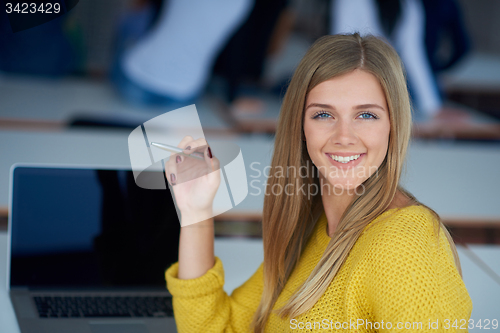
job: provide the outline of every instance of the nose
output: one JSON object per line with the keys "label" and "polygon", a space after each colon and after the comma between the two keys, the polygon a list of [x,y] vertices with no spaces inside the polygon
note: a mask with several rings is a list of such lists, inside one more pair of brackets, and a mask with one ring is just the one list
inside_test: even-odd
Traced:
{"label": "nose", "polygon": [[330,139],[332,143],[338,146],[342,146],[353,145],[357,143],[358,138],[352,123],[349,119],[342,119],[337,122],[334,127]]}

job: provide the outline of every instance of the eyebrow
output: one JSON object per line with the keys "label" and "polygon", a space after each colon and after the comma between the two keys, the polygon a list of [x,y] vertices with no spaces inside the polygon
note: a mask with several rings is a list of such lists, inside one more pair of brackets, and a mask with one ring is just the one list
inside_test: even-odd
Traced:
{"label": "eyebrow", "polygon": [[377,108],[383,110],[385,110],[386,109],[381,106],[377,104],[362,104],[364,105],[359,105],[354,108],[356,109],[360,109],[373,108]]}
{"label": "eyebrow", "polygon": [[[358,105],[353,108],[357,110],[359,109],[376,108],[386,111],[384,110],[386,109],[377,104],[361,104],[363,105]],[[322,108],[335,110],[333,109],[336,109],[332,106],[328,104],[312,103],[306,107],[306,110],[311,107],[317,107]]]}

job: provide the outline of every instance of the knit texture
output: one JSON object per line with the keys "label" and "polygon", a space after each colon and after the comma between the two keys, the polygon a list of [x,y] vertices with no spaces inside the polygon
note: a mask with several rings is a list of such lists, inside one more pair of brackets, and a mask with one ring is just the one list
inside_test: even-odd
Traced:
{"label": "knit texture", "polygon": [[[455,332],[468,330],[458,330],[452,326],[455,319],[467,321],[471,315],[472,303],[464,284],[455,266],[450,246],[443,231],[437,228],[437,222],[429,210],[420,205],[385,211],[371,222],[355,244],[335,278],[323,295],[309,311],[293,320],[283,319],[272,312],[266,325],[265,332],[322,332],[329,331],[356,332],[399,331],[410,332]],[[222,263],[217,257],[214,267],[201,277],[189,280],[177,279],[178,263],[172,265],[166,272],[167,287],[173,296],[174,313],[179,332],[250,332],[249,325],[258,306],[263,288],[263,265],[240,287],[229,296],[223,291],[224,275]],[[301,257],[275,304],[274,309],[281,307],[307,278],[319,261],[331,238],[327,234],[327,220],[324,214],[320,217]]]}

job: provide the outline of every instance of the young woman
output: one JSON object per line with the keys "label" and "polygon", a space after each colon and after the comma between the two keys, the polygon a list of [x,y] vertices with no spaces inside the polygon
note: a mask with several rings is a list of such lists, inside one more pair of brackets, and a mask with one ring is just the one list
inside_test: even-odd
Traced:
{"label": "young woman", "polygon": [[[454,331],[453,322],[458,319],[458,328],[466,328],[473,305],[462,280],[458,256],[452,240],[435,212],[419,202],[399,184],[411,131],[411,109],[401,61],[393,48],[377,37],[353,35],[323,36],[312,46],[299,65],[291,81],[282,106],[264,204],[263,221],[264,263],[251,278],[229,296],[223,290],[223,264],[213,255],[213,218],[181,229],[179,262],[166,271],[167,285],[173,296],[174,311],[179,332],[273,332],[334,330],[368,332],[383,330],[428,331]],[[173,186],[184,225],[204,215],[210,216],[211,202],[220,178],[217,171],[197,179],[187,187]],[[207,142],[186,137],[178,147],[201,146]],[[217,169],[217,161],[207,149],[206,162]],[[175,168],[168,167],[169,179],[175,179]],[[280,187],[282,195],[273,195]]]}

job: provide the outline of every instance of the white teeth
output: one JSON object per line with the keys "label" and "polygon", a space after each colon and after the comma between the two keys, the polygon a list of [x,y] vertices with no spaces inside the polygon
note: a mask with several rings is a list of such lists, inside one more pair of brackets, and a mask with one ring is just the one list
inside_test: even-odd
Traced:
{"label": "white teeth", "polygon": [[331,158],[336,161],[342,163],[347,163],[353,160],[359,159],[358,158],[362,155],[360,154],[352,156],[350,156],[346,157],[334,155],[330,155]]}

